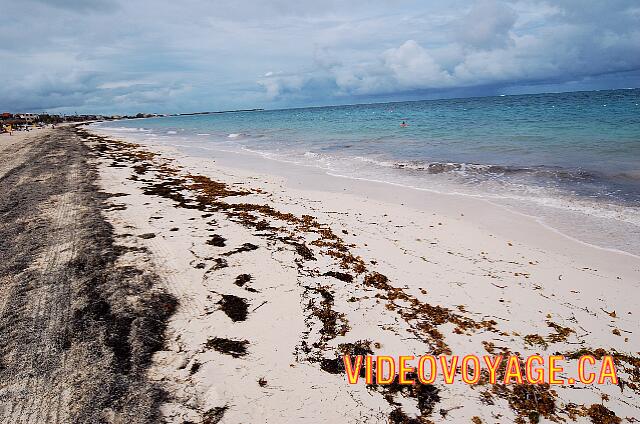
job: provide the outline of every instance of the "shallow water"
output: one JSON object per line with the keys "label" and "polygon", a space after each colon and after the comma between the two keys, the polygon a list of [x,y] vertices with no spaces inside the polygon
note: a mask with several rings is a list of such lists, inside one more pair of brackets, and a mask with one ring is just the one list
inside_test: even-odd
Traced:
{"label": "shallow water", "polygon": [[[216,150],[252,152],[265,158],[321,168],[334,175],[388,182],[418,189],[483,197],[533,216],[569,235],[591,243],[640,255],[640,89],[512,96],[297,109],[171,117],[101,123],[100,127],[113,133],[173,145],[202,156],[215,156]],[[408,127],[399,126],[404,120]]]}

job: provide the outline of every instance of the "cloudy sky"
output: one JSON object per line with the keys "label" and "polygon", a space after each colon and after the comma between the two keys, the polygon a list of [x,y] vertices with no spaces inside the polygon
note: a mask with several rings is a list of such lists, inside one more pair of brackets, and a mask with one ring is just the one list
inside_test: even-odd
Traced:
{"label": "cloudy sky", "polygon": [[15,111],[93,112],[98,113],[180,112],[260,107],[269,108],[467,96],[632,87],[640,87],[640,3],[636,0],[478,1],[438,0],[353,1],[321,0],[180,0],[1,0],[0,51],[1,74],[0,109]]}

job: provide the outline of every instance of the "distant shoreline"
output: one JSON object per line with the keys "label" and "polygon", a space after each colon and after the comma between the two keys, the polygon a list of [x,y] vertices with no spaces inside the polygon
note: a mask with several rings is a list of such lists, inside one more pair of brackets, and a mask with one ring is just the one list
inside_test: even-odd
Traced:
{"label": "distant shoreline", "polygon": [[256,108],[254,109],[244,109],[232,110],[220,111],[198,112],[186,113],[170,114],[166,116],[185,116],[198,115],[221,114],[227,113],[248,112],[263,111],[265,110],[260,108]]}

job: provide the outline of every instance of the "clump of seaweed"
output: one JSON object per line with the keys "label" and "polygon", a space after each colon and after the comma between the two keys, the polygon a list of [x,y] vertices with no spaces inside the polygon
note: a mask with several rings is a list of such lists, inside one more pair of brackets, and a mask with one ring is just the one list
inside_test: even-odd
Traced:
{"label": "clump of seaweed", "polygon": [[316,259],[311,250],[303,243],[299,243],[294,245],[297,253],[301,256],[303,260],[308,261],[316,260]]}
{"label": "clump of seaweed", "polygon": [[232,321],[236,322],[241,321],[245,321],[247,317],[248,313],[248,304],[246,300],[237,296],[224,294],[219,302],[220,308]]}
{"label": "clump of seaweed", "polygon": [[[322,369],[326,372],[333,374],[341,374],[345,372],[344,365],[343,355],[348,355],[352,357],[360,355],[365,356],[369,356],[373,355],[373,351],[371,349],[371,342],[368,340],[362,340],[352,343],[344,343],[339,345],[337,351],[341,354],[333,359],[322,358],[320,362],[321,369]],[[363,365],[360,371],[360,376],[364,378],[366,370]]]}
{"label": "clump of seaweed", "polygon": [[251,287],[246,286],[246,284],[250,282],[252,279],[251,275],[247,274],[239,274],[234,281],[234,283],[236,286],[244,288],[245,290],[251,292],[256,293],[259,291]]}
{"label": "clump of seaweed", "polygon": [[187,176],[191,182],[189,188],[200,191],[206,196],[212,199],[217,199],[222,197],[237,196],[243,196],[249,194],[250,192],[243,190],[235,190],[229,189],[227,185],[224,183],[214,181],[205,176],[199,175],[190,175]]}
{"label": "clump of seaweed", "polygon": [[524,337],[525,344],[529,345],[530,346],[539,346],[546,350],[548,346],[548,344],[546,340],[541,336],[537,334],[529,334]]}
{"label": "clump of seaweed", "polygon": [[183,188],[182,185],[185,181],[181,179],[170,179],[165,181],[161,181],[150,185],[143,189],[143,194],[148,195],[155,195],[173,200],[181,207],[189,209],[197,208],[182,193]]}
{"label": "clump of seaweed", "polygon": [[243,245],[237,248],[227,252],[223,253],[224,256],[230,256],[239,253],[252,251],[258,249],[259,247],[251,243],[244,243]]}
{"label": "clump of seaweed", "polygon": [[223,258],[216,258],[214,259],[213,260],[214,264],[205,272],[205,275],[213,271],[228,267],[228,262]]}
{"label": "clump of seaweed", "polygon": [[149,168],[149,164],[147,163],[143,163],[141,164],[137,164],[133,166],[133,171],[140,175],[145,174]]}
{"label": "clump of seaweed", "polygon": [[241,274],[236,277],[234,284],[240,287],[242,287],[247,283],[251,281],[252,279],[251,275],[247,274]]}
{"label": "clump of seaweed", "polygon": [[213,246],[218,247],[225,247],[226,245],[226,239],[218,234],[213,234],[210,238],[206,243]]}
{"label": "clump of seaweed", "polygon": [[[622,422],[622,419],[602,404],[593,404],[588,407],[584,405],[577,405],[573,403],[568,403],[564,408],[563,412],[566,413],[569,419],[576,421],[578,417],[589,417],[590,421],[595,424],[618,424]],[[627,418],[630,422],[635,422],[635,420],[630,420]]]}
{"label": "clump of seaweed", "polygon": [[493,387],[498,393],[500,389],[507,390],[506,397],[512,410],[518,413],[521,419],[526,418],[532,423],[538,423],[541,417],[553,420],[556,414],[556,405],[555,400],[557,396],[555,391],[551,390],[549,385],[545,383],[540,385],[524,384],[515,385],[509,390],[503,385],[497,385]]}
{"label": "clump of seaweed", "polygon": [[247,346],[249,345],[249,341],[245,340],[234,340],[223,338],[216,337],[208,340],[204,346],[208,349],[213,349],[220,353],[226,354],[231,356],[237,358],[247,355]]}
{"label": "clump of seaweed", "polygon": [[[545,418],[552,421],[557,421],[559,412],[556,405],[557,394],[548,383],[538,384],[521,384],[509,385],[501,383],[491,385],[491,391],[481,395],[492,403],[492,394],[508,401],[510,407],[517,415],[516,422],[520,424],[525,424],[527,419],[532,424],[538,423],[541,417]],[[502,361],[496,372],[498,382],[504,381],[506,370],[507,361]],[[480,384],[486,384],[488,380],[487,371],[483,369],[483,373]],[[524,363],[521,360],[519,363],[521,375],[525,375]],[[507,349],[502,352],[506,355],[512,354]]]}
{"label": "clump of seaweed", "polygon": [[195,361],[194,361],[189,371],[190,375],[192,375],[199,371],[201,365],[197,360]]}
{"label": "clump of seaweed", "polygon": [[328,288],[320,286],[312,290],[321,295],[322,299],[317,305],[312,298],[308,306],[314,316],[317,317],[322,324],[322,327],[319,331],[321,335],[321,343],[326,344],[326,342],[340,335],[345,335],[349,328],[344,315],[333,310],[334,302],[334,298]]}
{"label": "clump of seaweed", "polygon": [[228,409],[228,406],[224,405],[226,406],[212,408],[203,414],[202,420],[202,424],[216,424],[220,422]]}
{"label": "clump of seaweed", "polygon": [[415,380],[414,384],[408,385],[399,383],[399,375],[395,376],[391,384],[387,385],[379,385],[375,384],[367,385],[367,389],[376,391],[382,394],[385,399],[391,406],[397,407],[392,413],[390,420],[394,417],[406,417],[406,415],[401,409],[401,404],[396,400],[397,396],[401,396],[405,398],[411,398],[415,400],[420,414],[419,418],[420,422],[432,414],[436,404],[440,401],[439,390],[436,386],[429,384],[424,384],[419,381],[417,374],[409,372],[405,377]]}
{"label": "clump of seaweed", "polygon": [[586,348],[582,348],[576,351],[567,353],[566,352],[565,356],[570,359],[578,359],[582,356],[589,355],[594,356],[598,360],[602,359],[603,356],[611,354],[602,348],[593,349],[593,350]]}
{"label": "clump of seaweed", "polygon": [[[341,363],[337,361],[337,358],[329,359],[323,357],[323,352],[327,349],[329,341],[339,336],[343,336],[348,332],[349,328],[348,322],[343,314],[334,310],[334,297],[328,287],[322,286],[316,287],[305,287],[304,295],[308,300],[306,308],[310,311],[310,315],[304,320],[312,327],[311,320],[314,318],[320,322],[321,326],[318,332],[320,338],[309,346],[306,339],[311,331],[307,332],[296,351],[304,353],[307,361],[320,363],[322,369],[328,372],[336,374],[340,372]],[[319,299],[313,295],[321,295]]]}
{"label": "clump of seaweed", "polygon": [[621,423],[621,418],[617,417],[615,413],[607,408],[603,405],[599,404],[593,404],[588,408],[586,410],[586,415],[591,419],[592,423],[597,424],[617,424]]}
{"label": "clump of seaweed", "polygon": [[331,374],[341,374],[345,371],[343,363],[341,358],[334,358],[330,359],[326,358],[322,358],[320,361],[320,367],[322,370]]}
{"label": "clump of seaweed", "polygon": [[410,417],[400,408],[396,408],[390,413],[389,418],[389,424],[428,424],[431,422],[415,418]]}
{"label": "clump of seaweed", "polygon": [[547,321],[547,325],[555,330],[555,332],[548,336],[547,339],[548,341],[553,343],[566,341],[571,334],[576,331],[568,327],[563,327],[551,321]]}
{"label": "clump of seaweed", "polygon": [[337,279],[341,281],[349,283],[353,282],[354,278],[351,274],[341,272],[333,271],[328,271],[321,275],[325,276],[329,276]]}

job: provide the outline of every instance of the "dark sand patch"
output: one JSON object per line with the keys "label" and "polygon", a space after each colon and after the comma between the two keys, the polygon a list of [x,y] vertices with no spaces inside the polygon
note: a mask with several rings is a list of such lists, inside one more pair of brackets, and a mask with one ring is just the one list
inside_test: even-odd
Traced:
{"label": "dark sand patch", "polygon": [[[0,422],[22,422],[54,419],[60,422],[102,422],[107,414],[116,421],[125,420],[131,423],[159,422],[161,413],[159,407],[166,397],[159,383],[146,379],[152,354],[163,347],[166,323],[176,307],[177,301],[157,284],[157,276],[149,269],[118,265],[118,259],[126,252],[143,258],[147,251],[117,246],[114,230],[102,213],[110,206],[106,201],[116,195],[101,192],[97,184],[98,176],[93,153],[71,127],[60,127],[25,144],[19,164],[0,178],[0,237],[2,241],[0,271],[5,299],[10,307],[0,311],[0,380],[6,393],[21,393],[7,398],[0,412]],[[62,245],[71,246],[64,260],[57,253]],[[8,160],[0,154],[0,164]]]}

